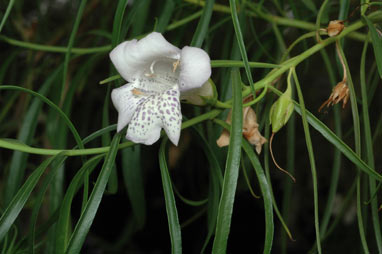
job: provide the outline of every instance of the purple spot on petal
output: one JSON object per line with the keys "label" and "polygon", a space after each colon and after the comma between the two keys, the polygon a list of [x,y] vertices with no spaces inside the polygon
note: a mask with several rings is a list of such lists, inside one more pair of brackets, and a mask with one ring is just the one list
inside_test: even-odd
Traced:
{"label": "purple spot on petal", "polygon": [[170,112],[167,108],[166,113],[169,114],[170,114]]}

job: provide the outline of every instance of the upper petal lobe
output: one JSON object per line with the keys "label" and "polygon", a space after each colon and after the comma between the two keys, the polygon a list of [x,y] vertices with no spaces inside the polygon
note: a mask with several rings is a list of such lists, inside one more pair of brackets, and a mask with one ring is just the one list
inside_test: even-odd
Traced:
{"label": "upper petal lobe", "polygon": [[133,40],[124,42],[120,44],[111,51],[110,57],[117,70],[124,79],[130,82],[134,82],[136,78],[143,76],[149,69],[152,62],[161,59],[179,59],[180,55],[180,49],[171,44],[159,33],[155,32],[149,34],[145,37],[139,40]]}
{"label": "upper petal lobe", "polygon": [[180,68],[179,84],[181,92],[200,87],[208,80],[211,75],[211,70],[210,59],[207,53],[203,50],[199,48],[185,46],[181,51]]}

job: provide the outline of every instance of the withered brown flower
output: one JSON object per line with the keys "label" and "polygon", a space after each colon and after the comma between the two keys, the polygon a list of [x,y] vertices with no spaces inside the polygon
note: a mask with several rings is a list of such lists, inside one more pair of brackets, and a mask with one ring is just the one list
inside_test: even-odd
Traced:
{"label": "withered brown flower", "polygon": [[326,30],[329,37],[332,37],[340,34],[344,28],[344,22],[341,20],[332,20],[334,21],[330,21],[328,26]]}
{"label": "withered brown flower", "polygon": [[332,92],[328,100],[327,100],[322,104],[318,110],[320,112],[324,106],[328,107],[331,105],[333,105],[339,103],[342,99],[343,103],[342,107],[344,108],[349,98],[349,89],[346,83],[346,80],[344,80],[340,82],[332,89]]}
{"label": "withered brown flower", "polygon": [[[260,133],[258,128],[259,126],[257,122],[257,119],[255,111],[250,107],[245,107],[243,110],[243,134],[246,139],[253,145],[255,145],[256,153],[260,154],[262,149],[262,145],[267,141]],[[222,147],[229,145],[229,141],[230,135],[228,131],[224,129],[221,135],[217,141],[217,146]],[[232,111],[230,111],[227,117],[226,122],[230,124],[231,124],[231,117]]]}

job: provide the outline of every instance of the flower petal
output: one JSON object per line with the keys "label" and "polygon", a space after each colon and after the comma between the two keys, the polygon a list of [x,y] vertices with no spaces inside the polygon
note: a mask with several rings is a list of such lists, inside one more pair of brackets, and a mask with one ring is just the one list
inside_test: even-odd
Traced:
{"label": "flower petal", "polygon": [[128,127],[126,138],[131,141],[135,143],[142,143],[146,145],[150,145],[156,142],[160,137],[160,133],[162,126],[162,122],[160,118],[156,112],[154,113],[155,106],[152,99],[150,98],[138,108],[133,117]]}
{"label": "flower petal", "polygon": [[163,126],[165,130],[167,135],[173,144],[177,146],[180,136],[182,120],[181,108],[179,98],[180,94],[178,86],[174,86],[173,89],[167,91],[162,95],[163,101],[161,101],[161,105],[159,107],[159,112],[162,116]]}
{"label": "flower petal", "polygon": [[138,105],[142,103],[146,99],[144,96],[140,96],[134,95],[132,91],[135,89],[134,84],[129,83],[125,85],[118,88],[113,89],[111,95],[112,101],[114,106],[118,112],[118,117],[117,132],[124,128],[130,121]]}
{"label": "flower petal", "polygon": [[180,92],[186,91],[190,89],[201,87],[209,78],[211,74],[211,70],[210,59],[207,53],[203,50],[199,48],[186,46],[181,50],[180,69],[180,74],[179,78],[180,82]]}
{"label": "flower petal", "polygon": [[126,41],[120,44],[111,51],[110,57],[117,70],[126,81],[133,82],[138,78],[142,76],[144,73],[148,72],[153,61],[160,59],[173,59],[178,60],[180,57],[180,49],[166,41],[162,34],[155,32],[153,32],[138,41],[136,40]]}
{"label": "flower petal", "polygon": [[224,147],[229,145],[230,141],[230,134],[227,130],[223,130],[222,134],[220,136],[216,142],[219,148],[220,147]]}
{"label": "flower petal", "polygon": [[161,128],[164,128],[169,138],[173,144],[177,145],[179,140],[181,127],[181,122],[182,116],[180,111],[179,94],[178,86],[174,86],[173,88],[159,94],[149,96],[146,101],[139,105],[129,125],[126,138],[136,143],[142,143],[147,145],[151,145],[159,139]]}

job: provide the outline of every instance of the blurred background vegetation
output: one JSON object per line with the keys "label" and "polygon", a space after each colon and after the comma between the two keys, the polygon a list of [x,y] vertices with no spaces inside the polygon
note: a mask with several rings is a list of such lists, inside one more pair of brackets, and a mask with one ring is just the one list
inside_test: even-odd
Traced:
{"label": "blurred background vegetation", "polygon": [[[214,243],[217,206],[211,201],[220,199],[222,181],[229,149],[217,147],[216,142],[223,128],[211,120],[193,122],[193,126],[182,130],[179,147],[169,146],[160,148],[161,142],[148,146],[131,144],[122,137],[122,145],[115,156],[107,150],[117,146],[112,141],[118,114],[110,103],[110,89],[125,84],[121,78],[101,85],[102,80],[117,74],[108,56],[109,51],[122,41],[141,37],[153,31],[161,32],[169,42],[181,48],[186,45],[201,47],[209,53],[211,60],[230,60],[222,67],[213,68],[211,78],[216,85],[219,101],[232,99],[231,72],[233,61],[244,59],[238,44],[243,41],[249,61],[285,65],[290,57],[299,56],[301,60],[296,68],[304,98],[306,109],[316,116],[321,125],[334,131],[340,143],[333,146],[327,135],[310,127],[313,150],[306,147],[307,138],[299,114],[294,113],[286,126],[276,134],[273,143],[273,152],[279,164],[294,175],[296,183],[276,168],[270,158],[268,143],[264,145],[259,159],[273,193],[273,209],[280,209],[281,217],[274,214],[271,227],[274,232],[272,239],[265,237],[265,230],[271,230],[265,223],[263,193],[248,152],[242,152],[240,168],[234,202],[226,252],[234,254],[242,250],[252,253],[259,253],[268,248],[274,253],[297,253],[316,252],[317,229],[320,233],[323,253],[377,253],[382,251],[379,207],[381,203],[379,184],[382,178],[359,168],[369,168],[381,173],[382,114],[381,79],[378,63],[382,61],[381,51],[381,1],[352,0],[330,1],[299,0],[239,1],[160,0],[111,1],[91,0],[0,0],[0,166],[0,253],[95,253],[168,253],[175,249],[169,233],[173,225],[168,219],[162,181],[164,151],[175,194],[176,209],[181,231],[183,253],[211,253]],[[322,50],[302,56],[318,44],[316,34],[320,28],[326,28],[330,20],[345,20],[345,28],[357,22],[363,22],[357,32],[346,34],[340,41],[348,64],[360,115],[354,115],[355,104],[349,102],[344,109],[341,104],[316,112],[321,104],[329,98],[333,86],[341,81],[343,70],[335,49],[335,40],[324,42]],[[256,111],[261,133],[270,140],[269,109],[277,97],[275,93],[269,92],[252,108]],[[198,106],[182,104],[183,121],[207,114],[215,109],[216,105]],[[75,151],[81,143],[75,136],[76,131],[81,140],[94,133],[84,147],[100,149],[71,156],[65,153],[51,158],[62,149]],[[254,82],[262,81],[273,69],[254,67],[251,71]],[[286,90],[286,75],[279,75],[271,80],[272,86],[282,91]],[[312,177],[309,154],[314,154],[317,178]],[[239,68],[243,84],[249,84],[245,68]],[[301,36],[310,33],[289,52],[287,48]],[[375,24],[368,27],[361,14],[374,15],[369,20]],[[30,89],[56,105],[59,109],[36,96],[29,94]],[[289,239],[279,218],[283,218],[293,240]],[[112,169],[110,176],[101,175],[106,164]],[[228,110],[220,110],[217,119],[225,120]],[[238,21],[242,34],[241,38],[233,26]],[[109,164],[100,162],[104,155],[112,160]],[[237,16],[232,14],[232,2],[236,2]],[[350,148],[359,154],[342,155]],[[101,189],[102,180],[108,181],[105,191]],[[378,35],[374,39],[368,35],[370,29]],[[66,115],[73,125],[72,129],[62,115]],[[318,213],[319,229],[315,219],[315,208]],[[358,163],[350,160],[348,156],[358,157]],[[361,128],[354,128],[354,121],[359,121]],[[364,52],[364,41],[369,41],[368,48]],[[299,101],[295,90],[292,98]],[[90,231],[77,231],[82,226]],[[359,65],[363,57],[366,66]],[[322,40],[329,38],[322,32]],[[213,166],[219,173],[214,176]],[[360,93],[363,85],[366,93]],[[261,197],[255,199],[253,192]]]}

